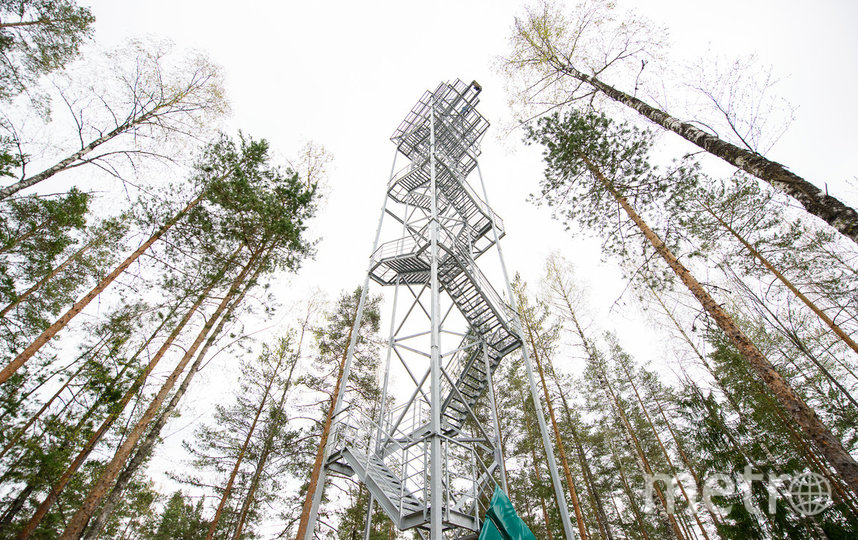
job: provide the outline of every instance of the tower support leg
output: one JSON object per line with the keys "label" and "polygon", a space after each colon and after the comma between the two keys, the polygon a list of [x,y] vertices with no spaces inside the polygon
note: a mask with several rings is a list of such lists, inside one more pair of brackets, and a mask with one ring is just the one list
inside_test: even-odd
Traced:
{"label": "tower support leg", "polygon": [[[554,454],[553,448],[544,416],[540,394],[536,385],[528,344],[526,340],[522,338],[521,345],[522,357],[526,367],[529,385],[548,466],[563,527],[566,540],[574,540],[569,511]],[[519,336],[524,336],[520,318],[517,311],[517,306],[505,263],[496,225],[492,218],[492,229],[503,275],[509,297],[509,303],[515,313],[514,323]],[[490,206],[481,172],[477,164],[477,170],[480,181],[485,203]]]}

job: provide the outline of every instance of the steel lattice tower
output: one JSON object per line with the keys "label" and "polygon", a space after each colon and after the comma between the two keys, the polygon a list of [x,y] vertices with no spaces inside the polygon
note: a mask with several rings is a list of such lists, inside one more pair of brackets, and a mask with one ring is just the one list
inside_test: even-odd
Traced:
{"label": "steel lattice tower", "polygon": [[[476,109],[482,87],[457,80],[425,93],[390,138],[409,164],[397,172],[394,160],[343,374],[347,380],[369,281],[395,288],[381,402],[375,419],[357,407],[350,407],[345,380],[335,401],[334,425],[325,453],[325,466],[313,502],[306,540],[311,539],[327,471],[358,477],[371,494],[365,537],[368,533],[373,500],[379,504],[400,530],[417,528],[423,538],[477,538],[486,504],[496,483],[507,489],[491,375],[505,356],[520,349],[524,359],[541,433],[567,539],[572,539],[569,517],[529,358],[516,311],[496,291],[474,261],[493,248],[497,250],[510,303],[513,297],[499,242],[505,233],[502,221],[489,207],[481,177],[483,199],[477,195],[466,179],[477,167],[481,140],[489,124]],[[384,218],[392,218],[400,237],[379,245]],[[390,387],[391,360],[396,359],[403,379],[394,393]]]}

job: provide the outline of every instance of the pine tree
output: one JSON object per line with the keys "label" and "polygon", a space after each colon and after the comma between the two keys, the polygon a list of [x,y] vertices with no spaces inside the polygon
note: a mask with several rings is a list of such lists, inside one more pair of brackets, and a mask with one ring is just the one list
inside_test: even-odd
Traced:
{"label": "pine tree", "polygon": [[[343,384],[343,374],[350,343],[353,337],[361,294],[361,288],[350,294],[346,293],[341,294],[332,310],[327,314],[325,324],[314,332],[318,351],[318,364],[314,371],[325,375],[306,375],[304,382],[310,387],[327,394],[323,402],[324,420],[321,426],[320,438],[306,491],[296,538],[303,538],[306,532],[315,491],[324,488],[318,482],[323,465],[325,451],[332,424],[335,402]],[[365,304],[353,354],[353,368],[345,391],[354,390],[358,397],[369,403],[378,398],[377,387],[371,367],[377,359],[376,352],[378,344],[375,334],[379,328],[380,315],[379,311],[380,297],[369,298]],[[332,390],[328,381],[335,381]]]}
{"label": "pine tree", "polygon": [[[563,193],[562,207],[567,220],[576,219],[583,224],[598,227],[605,232],[614,226],[609,207],[619,205],[645,240],[698,300],[705,311],[725,333],[803,431],[804,435],[814,442],[854,493],[858,493],[858,465],[828,428],[760,351],[724,309],[719,305],[635,210],[623,193],[631,193],[645,204],[668,194],[669,190],[682,188],[682,182],[694,182],[693,169],[681,166],[675,168],[670,183],[660,181],[647,161],[648,137],[625,127],[613,128],[604,116],[569,114],[564,120],[557,116],[541,119],[539,129],[528,137],[546,146],[547,173],[542,193],[550,200],[556,200],[558,190]],[[568,204],[569,188],[577,186],[586,192],[584,196],[574,196],[570,202],[578,202],[574,207]],[[586,177],[592,178],[593,182],[578,182]]]}

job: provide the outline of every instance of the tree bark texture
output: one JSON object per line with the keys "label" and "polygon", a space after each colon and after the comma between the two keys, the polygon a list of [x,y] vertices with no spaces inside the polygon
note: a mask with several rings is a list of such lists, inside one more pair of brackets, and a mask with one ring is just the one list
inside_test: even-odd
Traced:
{"label": "tree bark texture", "polygon": [[631,108],[649,120],[662,127],[677,134],[695,145],[752,175],[768,183],[773,187],[797,200],[808,212],[822,219],[852,241],[858,243],[858,212],[838,199],[827,194],[811,183],[790,171],[782,164],[772,161],[757,153],[736,146],[672,116],[591,76],[579,71],[570,65],[554,60],[555,66],[572,77],[593,87],[611,99]]}

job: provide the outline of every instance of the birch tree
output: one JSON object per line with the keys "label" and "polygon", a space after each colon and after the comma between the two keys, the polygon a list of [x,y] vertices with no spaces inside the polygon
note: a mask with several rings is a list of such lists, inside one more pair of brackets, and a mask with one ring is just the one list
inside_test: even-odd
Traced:
{"label": "birch tree", "polygon": [[54,85],[74,124],[73,140],[61,144],[64,153],[39,159],[39,172],[31,172],[32,157],[28,155],[26,141],[18,140],[22,147],[15,159],[21,164],[16,171],[17,181],[0,189],[0,199],[5,199],[22,190],[36,185],[62,172],[88,165],[93,165],[118,178],[124,178],[121,169],[125,162],[135,167],[144,158],[169,159],[176,158],[164,148],[180,146],[183,141],[208,138],[208,124],[227,110],[220,71],[208,58],[200,54],[190,54],[176,59],[168,43],[131,41],[124,47],[103,55],[57,79]]}
{"label": "birch tree", "polygon": [[547,109],[599,96],[625,106],[662,128],[674,133],[703,150],[760,179],[788,195],[803,206],[807,212],[823,220],[844,236],[858,243],[858,212],[781,164],[768,159],[755,151],[735,145],[696,126],[690,121],[684,121],[639,99],[631,89],[621,90],[604,81],[613,72],[646,62],[658,44],[658,32],[640,18],[632,17],[617,22],[613,2],[595,0],[578,6],[571,17],[558,5],[545,1],[527,10],[524,16],[516,19],[511,40],[511,51],[502,62],[510,76],[523,78],[524,93],[515,97],[526,103],[540,105]]}

